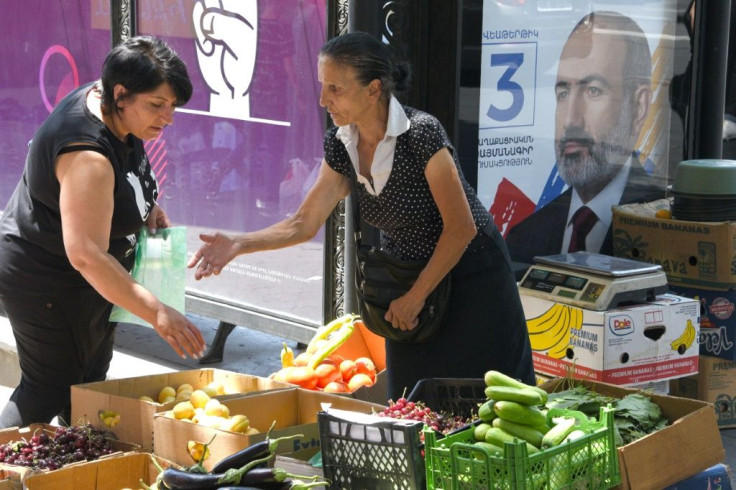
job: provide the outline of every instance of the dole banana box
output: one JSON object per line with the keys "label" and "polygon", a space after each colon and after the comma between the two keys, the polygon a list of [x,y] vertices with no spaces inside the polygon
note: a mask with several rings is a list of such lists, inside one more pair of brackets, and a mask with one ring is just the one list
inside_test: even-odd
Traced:
{"label": "dole banana box", "polygon": [[566,376],[571,370],[574,377],[620,385],[631,385],[677,378],[698,372],[699,303],[693,299],[670,294],[658,295],[654,301],[623,306],[603,311],[588,310],[524,294],[522,289],[521,296],[531,343],[535,371],[552,376]]}
{"label": "dole banana box", "polygon": [[675,285],[670,285],[670,290],[676,294],[695,299],[700,305],[700,332],[699,336],[700,354],[732,361],[736,360],[736,290],[732,289],[719,290],[706,288],[686,287]]}

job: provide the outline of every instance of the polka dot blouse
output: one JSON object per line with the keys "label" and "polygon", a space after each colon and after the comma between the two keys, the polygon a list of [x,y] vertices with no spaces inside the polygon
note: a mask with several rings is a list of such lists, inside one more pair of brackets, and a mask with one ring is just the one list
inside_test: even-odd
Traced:
{"label": "polka dot blouse", "polygon": [[[447,147],[450,151],[460,174],[461,181],[478,230],[482,230],[492,218],[465,179],[458,164],[455,151],[443,127],[435,117],[407,106],[403,106],[410,123],[410,129],[398,136],[391,173],[382,191],[377,196],[369,194],[364,185],[359,185],[359,212],[363,220],[380,230],[381,246],[385,251],[403,260],[417,260],[428,259],[433,252],[443,228],[441,216],[432,195],[424,172],[429,159],[441,149]],[[331,127],[326,133],[324,139],[324,154],[327,164],[334,170],[351,178],[356,178],[345,146],[336,136],[337,127]]]}

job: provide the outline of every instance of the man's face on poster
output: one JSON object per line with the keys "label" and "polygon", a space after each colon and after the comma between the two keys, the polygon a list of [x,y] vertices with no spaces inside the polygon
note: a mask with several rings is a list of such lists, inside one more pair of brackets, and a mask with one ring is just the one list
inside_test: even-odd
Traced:
{"label": "man's face on poster", "polygon": [[620,36],[596,30],[576,31],[568,40],[561,55],[556,83],[555,144],[558,170],[565,183],[575,188],[598,192],[616,175],[631,153],[636,135],[633,127],[634,105],[631,94],[626,93],[624,86],[625,62],[628,48]]}

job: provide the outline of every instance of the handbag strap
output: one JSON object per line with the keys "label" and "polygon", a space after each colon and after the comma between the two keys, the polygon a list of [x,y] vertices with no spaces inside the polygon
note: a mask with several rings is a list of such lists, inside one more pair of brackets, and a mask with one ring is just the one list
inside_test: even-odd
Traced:
{"label": "handbag strap", "polygon": [[351,183],[351,198],[354,226],[353,233],[356,246],[360,246],[362,236],[361,223],[359,211],[359,186],[357,173],[351,160],[349,162],[350,174],[349,178]]}

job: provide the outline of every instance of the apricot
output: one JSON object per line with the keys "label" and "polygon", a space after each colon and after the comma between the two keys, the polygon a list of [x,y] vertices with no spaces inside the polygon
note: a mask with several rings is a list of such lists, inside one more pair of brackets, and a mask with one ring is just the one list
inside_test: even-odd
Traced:
{"label": "apricot", "polygon": [[324,386],[323,391],[327,393],[346,393],[349,391],[347,383],[343,381],[333,381],[328,383],[328,384]]}
{"label": "apricot", "polygon": [[357,372],[357,367],[354,361],[350,359],[346,359],[340,363],[340,371],[343,377],[343,381],[348,382]]}
{"label": "apricot", "polygon": [[323,388],[329,383],[335,381],[342,381],[342,375],[338,368],[334,365],[330,364],[320,364],[315,370],[318,379],[316,384],[318,388]]}
{"label": "apricot", "polygon": [[189,401],[191,401],[192,405],[196,408],[204,408],[207,403],[211,398],[205,391],[201,390],[196,390],[191,393]]}
{"label": "apricot", "polygon": [[173,409],[173,414],[176,419],[191,419],[195,413],[195,409],[190,401],[183,401],[176,404]]}
{"label": "apricot", "polygon": [[173,387],[169,386],[164,386],[161,390],[158,395],[158,399],[159,403],[166,403],[165,399],[169,398],[174,399],[176,395],[176,391]]}
{"label": "apricot", "polygon": [[366,386],[371,386],[375,383],[367,374],[361,373],[356,373],[348,382],[348,387],[351,392],[356,390],[361,387]]}
{"label": "apricot", "polygon": [[355,365],[358,373],[368,374],[375,383],[376,373],[376,368],[374,362],[370,358],[362,357],[355,360]]}

